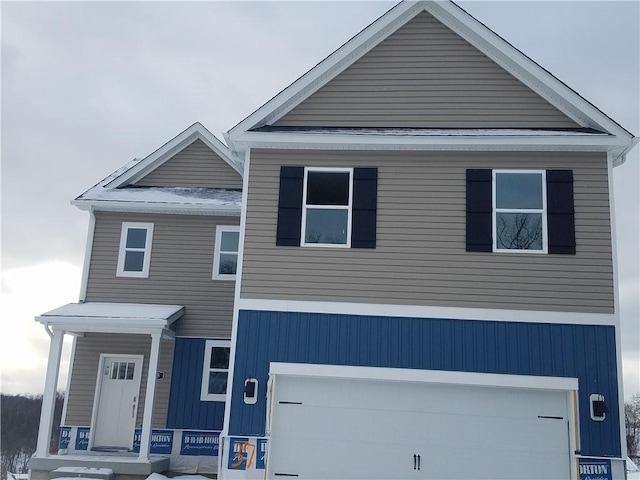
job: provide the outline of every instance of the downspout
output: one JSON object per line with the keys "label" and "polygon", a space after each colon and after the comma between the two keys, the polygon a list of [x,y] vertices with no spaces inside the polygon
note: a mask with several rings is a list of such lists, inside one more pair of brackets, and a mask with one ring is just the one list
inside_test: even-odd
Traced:
{"label": "downspout", "polygon": [[609,205],[613,274],[614,316],[615,320],[614,329],[616,349],[615,347],[618,380],[617,385],[618,420],[620,435],[620,455],[623,460],[627,457],[626,433],[624,407],[624,376],[622,352],[621,317],[620,312],[619,269],[617,236],[615,207],[613,169],[618,165],[622,165],[626,159],[624,153],[629,150],[627,149],[618,155],[617,152],[609,152],[607,160],[608,176]]}

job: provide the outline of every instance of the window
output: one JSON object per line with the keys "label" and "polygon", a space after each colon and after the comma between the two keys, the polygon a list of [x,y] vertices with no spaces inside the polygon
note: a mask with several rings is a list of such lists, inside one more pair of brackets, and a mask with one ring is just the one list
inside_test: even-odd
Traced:
{"label": "window", "polygon": [[123,222],[122,227],[119,254],[117,268],[117,276],[128,277],[139,277],[146,278],[149,274],[150,259],[153,229],[153,223],[133,223]]}
{"label": "window", "polygon": [[573,172],[569,170],[508,170],[468,169],[466,173],[466,250],[470,252],[525,252],[576,255],[574,198],[573,193]]}
{"label": "window", "polygon": [[303,203],[302,240],[302,245],[345,246],[350,246],[352,189],[352,169],[332,169],[306,168],[305,173],[305,183]]}
{"label": "window", "polygon": [[239,226],[217,226],[216,231],[213,273],[213,279],[230,280],[235,279],[237,268],[239,237]]}
{"label": "window", "polygon": [[134,376],[135,367],[135,363],[131,362],[120,362],[114,361],[106,368],[109,372],[109,378],[113,380],[133,380]]}
{"label": "window", "polygon": [[507,171],[495,170],[493,174],[493,251],[534,252],[547,253],[546,192],[545,171]]}
{"label": "window", "polygon": [[227,387],[230,351],[230,341],[224,340],[207,340],[205,346],[201,392],[201,401],[225,401]]}
{"label": "window", "polygon": [[378,173],[377,168],[327,168],[292,166],[282,166],[280,170],[280,185],[278,203],[278,216],[276,234],[276,245],[293,247],[308,246],[363,248],[376,248],[377,187]]}

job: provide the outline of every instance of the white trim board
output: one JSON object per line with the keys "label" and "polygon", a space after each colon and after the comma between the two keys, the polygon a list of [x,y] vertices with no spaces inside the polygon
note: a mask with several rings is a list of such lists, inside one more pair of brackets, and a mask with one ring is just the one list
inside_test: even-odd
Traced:
{"label": "white trim board", "polygon": [[357,303],[323,302],[285,300],[250,299],[243,298],[236,300],[236,310],[272,311],[376,316],[422,318],[477,320],[492,321],[503,321],[537,323],[553,323],[595,325],[618,325],[619,321],[615,314],[582,313],[574,312],[540,311],[451,307]]}
{"label": "white trim board", "polygon": [[481,386],[512,388],[544,389],[549,390],[578,391],[578,379],[569,377],[558,377],[480,373],[453,371],[410,369],[378,367],[370,367],[289,363],[271,362],[269,371],[270,375],[279,375],[324,378],[332,378],[402,382],[439,383],[438,384]]}
{"label": "white trim board", "polygon": [[251,132],[239,132],[233,139],[234,147],[247,146],[255,148],[310,149],[390,150],[405,150],[500,151],[607,151],[623,148],[628,144],[620,139],[609,135],[500,135],[496,134],[478,135],[429,135],[353,134],[346,133],[292,132]]}
{"label": "white trim board", "polygon": [[232,216],[236,217],[240,216],[241,207],[233,205],[223,205],[215,206],[203,204],[180,204],[139,202],[133,201],[127,202],[123,201],[81,200],[72,200],[70,204],[75,206],[82,210],[91,212],[98,211],[138,213],[172,214],[195,215],[224,216]]}
{"label": "white trim board", "polygon": [[420,13],[426,11],[482,52],[515,77],[580,125],[610,132],[627,145],[635,144],[633,135],[576,92],[461,8],[451,1],[406,1],[398,4],[371,24],[262,106],[235,126],[225,136],[233,149],[239,136],[250,130],[275,122],[330,81],[398,29]]}

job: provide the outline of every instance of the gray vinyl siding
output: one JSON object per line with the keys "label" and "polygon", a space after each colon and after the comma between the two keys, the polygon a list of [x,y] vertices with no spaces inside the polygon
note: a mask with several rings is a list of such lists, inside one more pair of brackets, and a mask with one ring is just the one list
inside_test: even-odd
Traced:
{"label": "gray vinyl siding", "polygon": [[[180,305],[185,306],[185,313],[177,322],[177,335],[182,336],[192,336],[230,339],[235,281],[212,280],[216,225],[239,225],[239,217],[214,217],[194,215],[137,214],[96,212],[96,223],[87,288],[86,302],[121,302]],[[149,274],[148,278],[117,277],[116,273],[122,222],[150,222],[154,223]]]}
{"label": "gray vinyl siding", "polygon": [[[88,333],[76,339],[76,345],[67,403],[66,425],[90,426],[100,358],[100,354],[115,354],[144,355],[143,368],[137,413],[136,426],[140,426],[143,418],[149,362],[149,356],[151,344],[151,337],[146,335],[96,334]],[[165,428],[170,384],[174,342],[170,340],[162,340],[161,344],[158,370],[165,373],[164,379],[156,381],[156,389],[152,424],[153,428]]]}
{"label": "gray vinyl siding", "polygon": [[239,173],[232,168],[229,164],[198,139],[134,184],[140,186],[173,187],[172,186],[238,189],[242,189],[242,179]]}
{"label": "gray vinyl siding", "polygon": [[[606,155],[590,153],[524,153],[388,152],[253,150],[251,157],[241,298],[390,304],[607,313],[613,312],[613,281]],[[467,168],[534,169],[573,169],[577,255],[567,255],[474,253],[466,252],[465,176]],[[378,167],[377,249],[275,247],[280,165],[336,167]]]}
{"label": "gray vinyl siding", "polygon": [[424,11],[391,35],[276,122],[277,126],[462,128],[516,128],[539,127],[570,128],[578,125],[459,36]]}

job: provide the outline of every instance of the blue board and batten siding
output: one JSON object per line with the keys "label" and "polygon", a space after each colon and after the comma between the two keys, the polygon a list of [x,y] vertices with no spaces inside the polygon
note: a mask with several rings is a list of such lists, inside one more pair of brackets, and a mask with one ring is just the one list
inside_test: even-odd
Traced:
{"label": "blue board and batten siding", "polygon": [[167,419],[167,428],[182,429],[212,430],[221,431],[223,426],[224,414],[224,402],[216,401],[201,401],[201,390],[205,343],[207,339],[197,338],[176,338],[175,342],[174,359]]}
{"label": "blue board and batten siding", "polygon": [[[423,369],[539,376],[574,377],[579,379],[579,414],[581,449],[583,455],[606,456],[620,456],[621,452],[618,412],[617,370],[614,327],[608,326],[392,317],[249,311],[240,310],[239,315],[230,425],[230,435],[263,435],[265,431],[266,405],[266,384],[270,362],[280,362]],[[604,422],[593,422],[589,416],[589,396],[592,392],[605,395],[611,413]],[[242,401],[244,380],[252,377],[260,381],[257,405],[245,405]]]}

